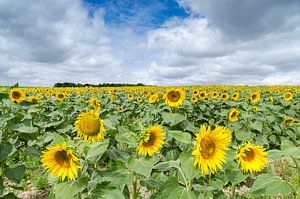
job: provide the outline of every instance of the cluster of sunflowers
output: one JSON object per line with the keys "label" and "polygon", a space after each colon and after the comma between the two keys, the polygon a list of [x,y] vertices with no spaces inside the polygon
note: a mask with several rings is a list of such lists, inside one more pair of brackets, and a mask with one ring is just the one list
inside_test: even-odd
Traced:
{"label": "cluster of sunflowers", "polygon": [[[243,86],[217,86],[209,85],[204,86],[158,87],[154,86],[138,87],[104,88],[85,87],[81,88],[12,88],[8,91],[5,87],[0,89],[0,93],[8,93],[11,102],[18,104],[27,102],[41,106],[50,99],[58,104],[72,102],[84,103],[88,101],[90,105],[84,107],[76,115],[73,126],[78,138],[84,143],[102,142],[107,139],[111,139],[112,135],[107,133],[106,123],[103,114],[103,106],[106,112],[129,117],[126,124],[130,127],[130,122],[143,119],[141,114],[130,114],[138,107],[143,107],[138,111],[155,110],[167,112],[173,116],[177,113],[190,116],[185,119],[193,125],[200,127],[199,132],[190,133],[193,139],[192,149],[189,153],[193,160],[194,167],[204,176],[214,174],[218,171],[222,171],[228,157],[228,151],[234,151],[234,160],[244,173],[262,172],[268,163],[268,143],[257,144],[254,136],[246,140],[237,140],[235,134],[238,129],[246,129],[245,132],[250,132],[249,121],[238,127],[242,117],[247,118],[247,114],[254,114],[267,110],[269,104],[271,109],[281,105],[287,109],[291,106],[299,107],[299,100],[300,86],[263,86],[259,87]],[[57,177],[63,181],[67,178],[72,181],[77,178],[83,165],[80,165],[81,159],[76,153],[75,148],[66,143],[59,143],[48,147],[43,152],[41,159],[42,164],[51,175]],[[150,158],[163,151],[168,142],[168,125],[166,121],[157,120],[144,125],[148,128],[141,127],[135,138],[135,151],[137,159],[139,156]],[[291,110],[279,113],[282,129],[291,127],[297,120],[299,112]],[[224,117],[223,113],[218,113],[208,118],[203,117],[209,109],[213,110],[216,105],[225,113],[226,120],[212,117]],[[272,128],[262,121],[261,128]],[[186,109],[181,107],[192,107],[189,113],[185,113]],[[201,112],[203,119],[195,121]],[[259,128],[254,129],[256,135],[260,134]],[[245,103],[245,108],[240,104]],[[234,131],[231,127],[235,127]]]}
{"label": "cluster of sunflowers", "polygon": [[[232,137],[232,132],[224,126],[216,126],[212,131],[211,126],[202,125],[200,129],[200,133],[195,134],[196,140],[195,148],[192,153],[195,159],[194,165],[200,169],[203,175],[207,174],[209,169],[212,174],[216,172],[217,168],[222,169],[222,165],[226,162],[225,160],[226,152],[229,148]],[[42,160],[43,164],[51,173],[51,175],[57,176],[64,180],[66,176],[73,181],[77,175],[77,169],[81,167],[78,164],[78,158],[63,144],[57,144],[59,145],[49,147],[47,151],[43,153]],[[104,140],[105,134],[104,121],[99,117],[99,113],[101,105],[97,98],[91,98],[90,103],[95,109],[80,114],[75,122],[75,126],[77,131],[77,135],[84,140],[89,140],[94,142]],[[249,142],[240,148],[236,156],[243,171],[252,173],[261,171],[267,162],[267,153],[263,147],[258,145],[253,145]],[[163,130],[161,126],[156,125],[144,130],[143,135],[139,141],[137,149],[138,154],[141,154],[147,156],[151,156],[161,150],[165,142],[166,133]],[[171,107],[179,107],[183,102],[185,98],[185,92],[179,88],[177,89],[168,89],[164,95],[165,103]],[[238,116],[241,112],[236,109],[232,109],[229,113],[229,120],[233,122],[237,121]],[[154,103],[158,100],[159,96],[158,94],[152,94],[149,98],[149,102]],[[259,94],[253,93],[249,99],[253,102],[257,102],[259,98]],[[128,98],[130,101],[133,97],[132,94],[128,94]],[[233,93],[235,98],[239,94]]]}

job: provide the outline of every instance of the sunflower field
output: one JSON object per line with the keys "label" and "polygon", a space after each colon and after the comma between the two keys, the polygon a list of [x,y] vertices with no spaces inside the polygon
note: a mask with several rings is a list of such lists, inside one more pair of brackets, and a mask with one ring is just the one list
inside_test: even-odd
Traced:
{"label": "sunflower field", "polygon": [[0,198],[26,198],[24,194],[33,190],[32,198],[83,199],[87,198],[130,199],[144,198],[155,199],[242,198],[300,198],[300,86],[210,86],[165,87],[159,86],[97,88],[97,87],[50,88],[0,87]]}

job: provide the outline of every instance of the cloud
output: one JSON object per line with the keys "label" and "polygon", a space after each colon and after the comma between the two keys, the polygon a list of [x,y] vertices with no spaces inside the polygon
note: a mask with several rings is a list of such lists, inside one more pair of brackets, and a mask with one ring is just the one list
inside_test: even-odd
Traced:
{"label": "cloud", "polygon": [[[148,9],[140,10],[141,6],[132,6],[128,17],[126,9],[112,25],[107,19],[108,7],[91,7],[79,0],[50,0],[25,2],[0,0],[0,84],[11,85],[18,81],[22,85],[52,85],[56,82],[62,82],[66,81],[88,83],[115,82],[136,83],[141,82],[146,84],[167,85],[222,84],[300,84],[300,15],[299,2],[295,0],[287,0],[283,3],[279,0],[262,1],[256,0],[247,2],[235,0],[177,0],[180,4],[190,15],[178,16],[168,13],[169,18],[161,17],[166,21],[160,25],[155,23],[154,10],[161,11],[165,9],[166,4],[153,4]],[[120,9],[109,5],[111,9]]]}
{"label": "cloud", "polygon": [[[103,12],[100,8],[96,11],[93,18],[88,16],[88,10],[84,8],[80,1],[67,0],[65,1],[54,0],[36,1],[31,3],[25,2],[20,2],[16,0],[8,1],[2,0],[0,3],[0,64],[1,71],[0,80],[7,84],[12,84],[17,81],[26,85],[51,85],[58,81],[76,81],[96,83],[109,81],[123,70],[120,66],[121,61],[116,58],[113,53],[110,44],[110,39],[106,34],[105,25],[103,19]],[[111,73],[105,73],[108,69]]]}
{"label": "cloud", "polygon": [[[192,17],[181,19],[172,19],[164,24],[164,26],[149,33],[148,38],[148,47],[157,52],[152,61],[148,72],[154,81],[171,85],[176,84],[295,84],[299,84],[300,68],[300,24],[298,20],[300,17],[300,12],[295,11],[297,5],[296,1],[288,1],[283,7],[290,10],[278,13],[281,8],[281,1],[266,1],[269,3],[260,3],[256,1],[245,3],[233,0],[225,1],[194,1],[190,0],[186,1],[183,0],[179,2],[192,12]],[[205,17],[198,17],[202,10]],[[277,23],[268,24],[273,20],[277,20]],[[245,16],[242,19],[238,16]],[[247,7],[250,11],[245,11]],[[221,9],[223,14],[220,13]]]}

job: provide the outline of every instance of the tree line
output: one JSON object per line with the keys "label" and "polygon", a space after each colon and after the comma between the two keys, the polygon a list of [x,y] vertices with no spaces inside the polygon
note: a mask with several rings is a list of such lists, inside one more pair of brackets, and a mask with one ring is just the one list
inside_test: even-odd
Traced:
{"label": "tree line", "polygon": [[121,83],[107,83],[91,84],[87,84],[89,83],[83,84],[79,83],[65,82],[61,83],[59,82],[54,84],[54,87],[116,87],[133,86],[145,86],[144,84],[140,83],[135,84]]}

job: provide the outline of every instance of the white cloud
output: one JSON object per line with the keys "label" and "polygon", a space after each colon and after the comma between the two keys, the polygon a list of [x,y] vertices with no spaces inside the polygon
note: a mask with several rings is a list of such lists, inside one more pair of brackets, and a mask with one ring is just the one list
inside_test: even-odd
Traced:
{"label": "white cloud", "polygon": [[[249,30],[247,26],[247,21],[244,21],[242,27],[239,26],[241,22],[231,18],[231,13],[236,7],[227,6],[238,1],[225,1],[230,4],[218,3],[215,1],[196,1],[188,0],[186,1],[181,1],[181,5],[188,6],[192,13],[198,14],[202,11],[208,15],[205,17],[192,17],[185,19],[172,19],[163,27],[149,33],[148,40],[149,48],[153,49],[157,52],[155,57],[152,61],[149,72],[151,77],[156,81],[171,85],[176,84],[299,84],[300,70],[300,25],[299,21],[300,13],[294,13],[293,2],[289,1],[289,6],[285,5],[286,8],[292,8],[290,14],[274,12],[278,9],[277,1],[273,4],[269,1],[270,11],[264,4],[262,10],[265,10],[264,16],[275,19],[286,16],[289,20],[280,21],[275,29],[272,28],[274,24],[266,25],[262,28],[259,27],[266,19],[250,15],[254,14],[255,10],[251,11],[253,13],[245,13],[247,19],[253,17],[253,26],[257,25],[253,31]],[[249,32],[242,33],[235,32],[236,36],[228,29],[225,29],[232,25],[232,31],[242,28],[248,29]],[[230,16],[224,16],[221,19],[217,12],[223,9],[224,15],[228,12]],[[254,8],[260,5],[255,1],[249,8]],[[219,26],[223,21],[228,24],[228,27]],[[241,10],[235,15],[242,15],[245,10]],[[245,6],[236,4],[237,8]]]}

